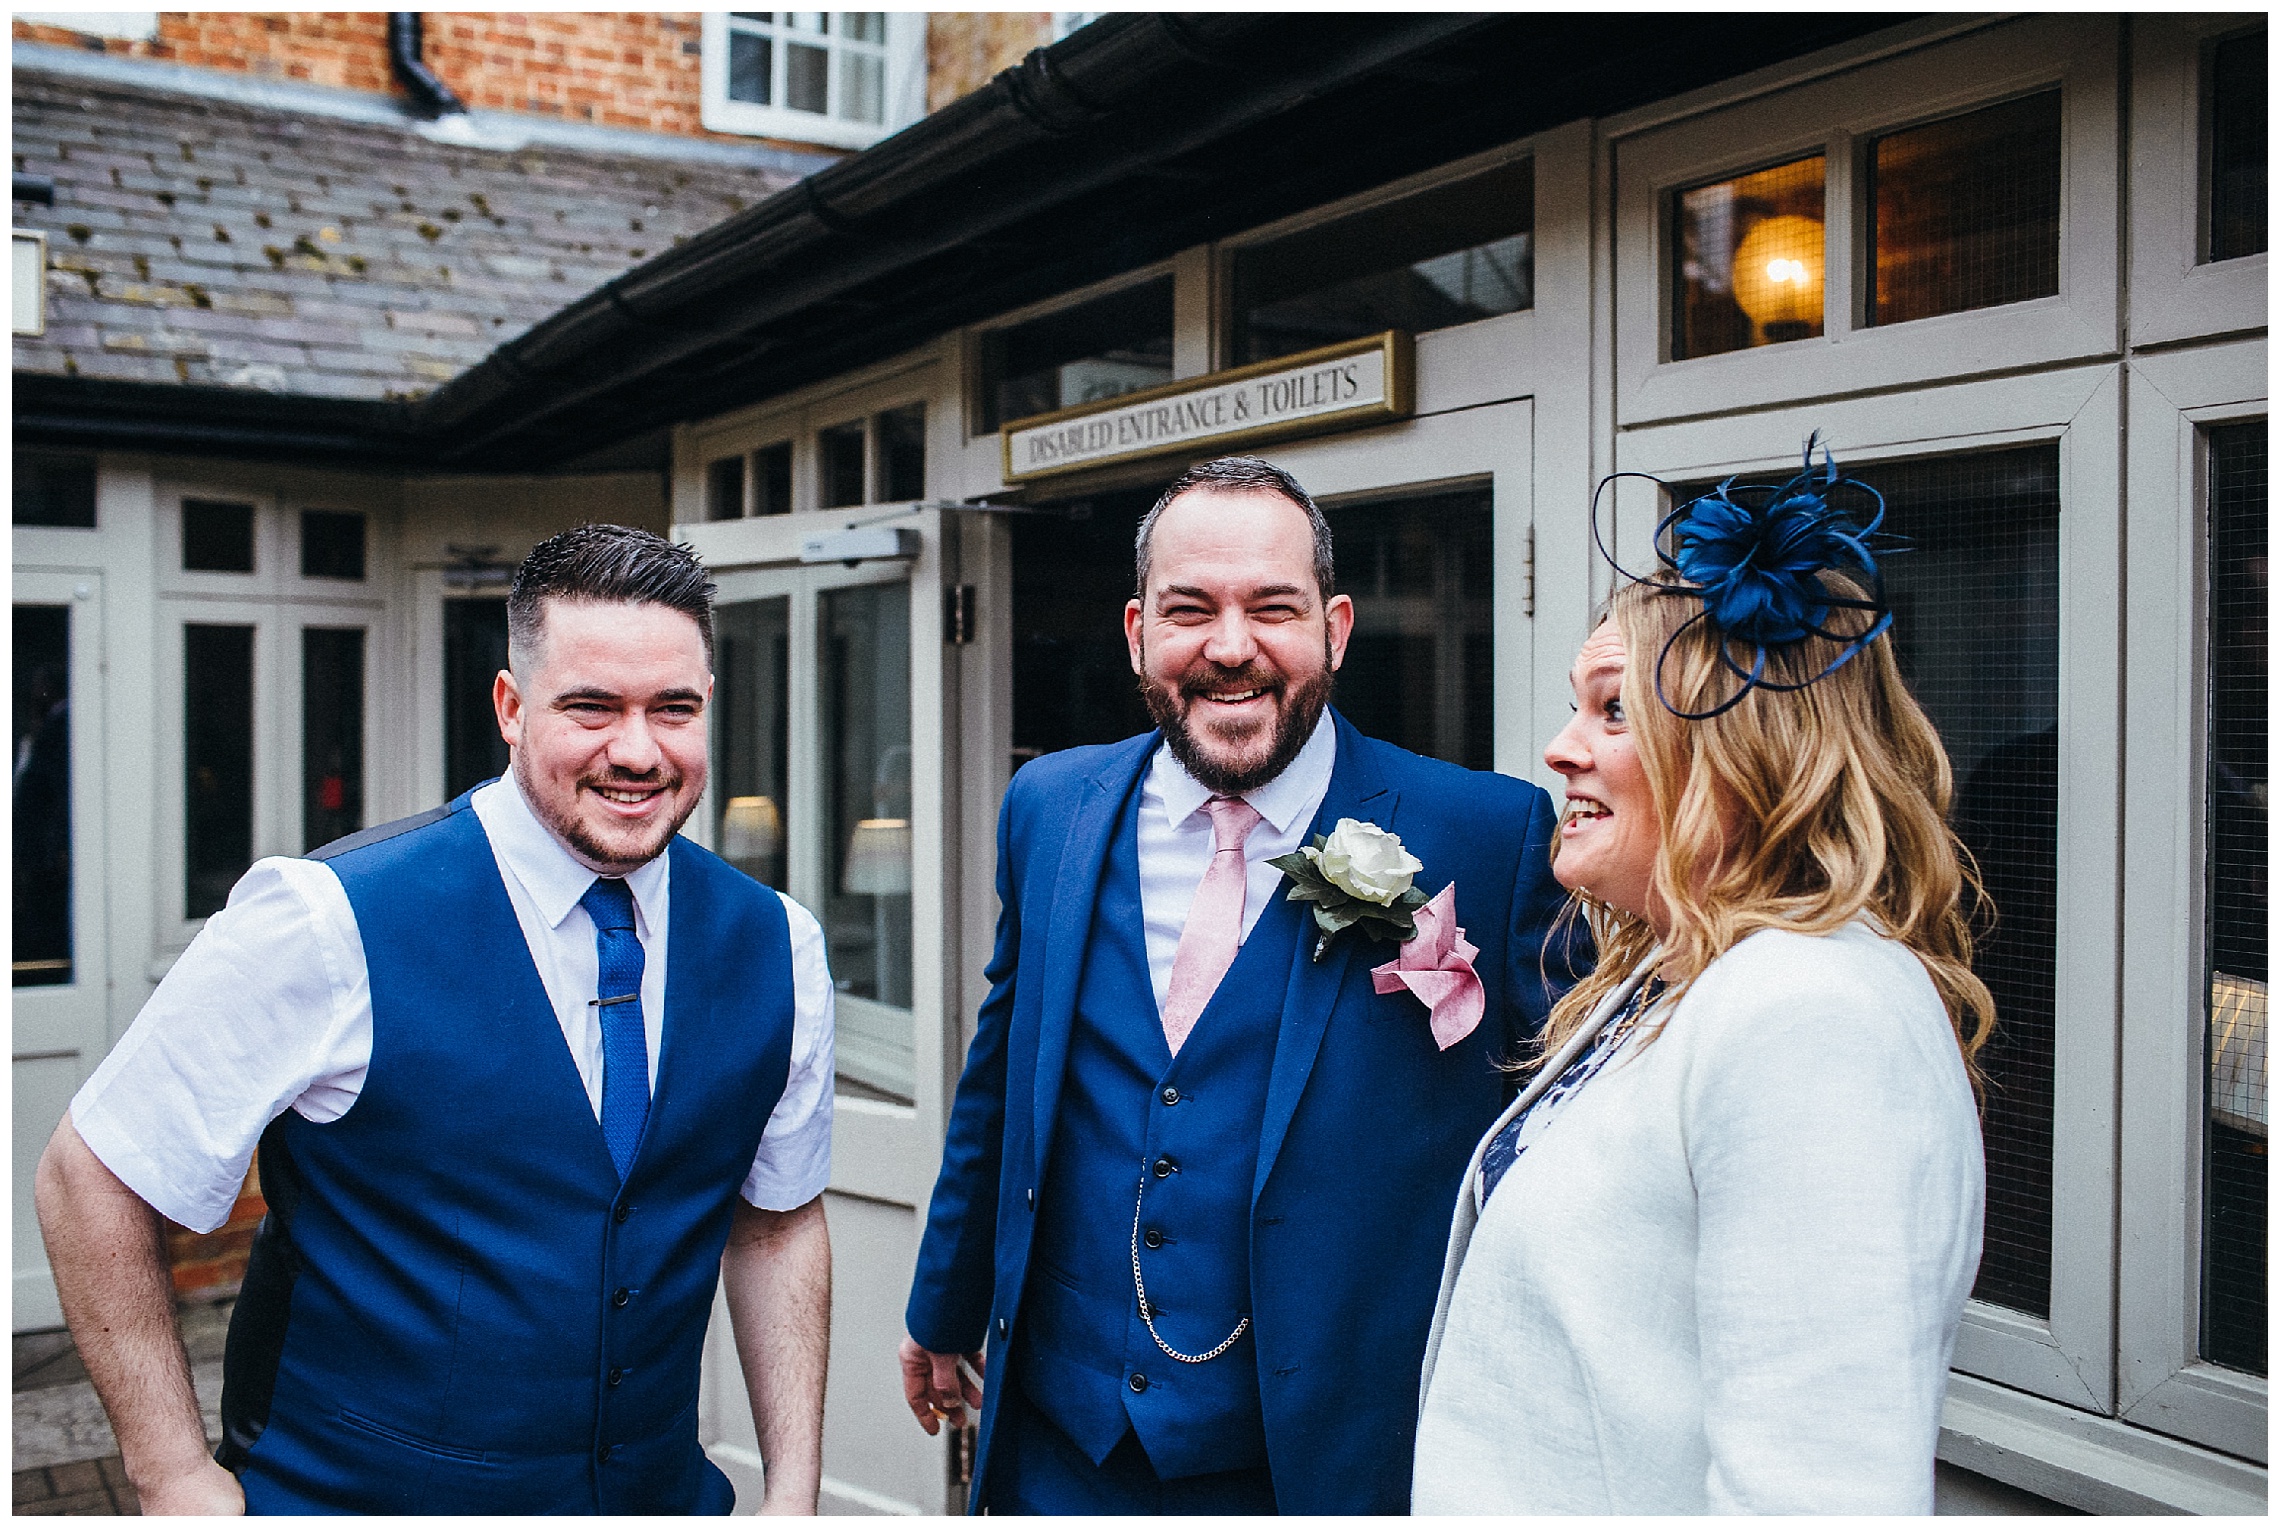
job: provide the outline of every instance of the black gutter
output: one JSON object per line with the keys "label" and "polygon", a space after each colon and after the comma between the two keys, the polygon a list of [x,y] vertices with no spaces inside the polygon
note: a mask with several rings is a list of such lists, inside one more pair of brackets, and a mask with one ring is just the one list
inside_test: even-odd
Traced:
{"label": "black gutter", "polygon": [[422,14],[414,12],[388,13],[388,49],[393,72],[411,96],[416,113],[430,119],[465,113],[467,108],[455,94],[423,61]]}
{"label": "black gutter", "polygon": [[432,464],[432,451],[410,426],[407,404],[274,394],[245,389],[160,385],[17,373],[13,379],[13,431],[16,444],[200,455],[244,455],[346,466],[409,468]]}

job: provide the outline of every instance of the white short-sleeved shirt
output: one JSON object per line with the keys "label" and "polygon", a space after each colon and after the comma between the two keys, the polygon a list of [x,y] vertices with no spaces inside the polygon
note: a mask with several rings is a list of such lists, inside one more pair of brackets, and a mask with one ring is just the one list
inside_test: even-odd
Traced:
{"label": "white short-sleeved shirt", "polygon": [[[254,864],[168,973],[128,1031],[73,1099],[70,1118],[90,1148],[128,1187],[170,1219],[202,1232],[226,1221],[263,1129],[288,1107],[319,1124],[343,1116],[359,1096],[372,1054],[373,1018],[366,960],[354,913],[337,875],[321,861],[270,857]],[[598,1120],[602,1096],[602,1037],[591,999],[599,990],[594,925],[578,901],[595,879],[533,814],[511,775],[477,791],[473,800],[531,955]],[[832,1108],[834,994],[821,928],[810,913],[786,896],[794,993],[792,1050],[786,1088],[771,1116],[741,1194],[757,1208],[788,1211],[814,1198],[828,1183]],[[627,876],[645,959],[641,998],[653,1091],[665,1009],[670,891],[669,858],[661,855]]]}

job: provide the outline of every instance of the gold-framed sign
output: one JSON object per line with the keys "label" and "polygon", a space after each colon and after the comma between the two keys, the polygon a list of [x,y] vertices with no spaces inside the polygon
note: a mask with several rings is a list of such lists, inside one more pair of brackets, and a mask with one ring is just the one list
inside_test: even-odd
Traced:
{"label": "gold-framed sign", "polygon": [[1221,453],[1276,440],[1410,418],[1414,409],[1412,336],[1404,330],[1393,331],[1009,422],[1001,430],[1004,481],[1020,483],[1159,455]]}

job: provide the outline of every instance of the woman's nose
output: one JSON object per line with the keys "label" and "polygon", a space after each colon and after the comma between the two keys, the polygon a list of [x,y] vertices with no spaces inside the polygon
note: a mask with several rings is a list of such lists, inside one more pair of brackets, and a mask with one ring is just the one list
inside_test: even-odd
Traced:
{"label": "woman's nose", "polygon": [[1580,720],[1579,716],[1570,720],[1546,747],[1544,757],[1550,767],[1564,776],[1581,772],[1589,767],[1589,754],[1578,735]]}

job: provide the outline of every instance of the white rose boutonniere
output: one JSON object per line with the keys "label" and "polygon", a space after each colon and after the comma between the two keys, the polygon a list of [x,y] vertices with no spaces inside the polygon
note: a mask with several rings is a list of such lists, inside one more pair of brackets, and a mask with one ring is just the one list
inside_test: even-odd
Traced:
{"label": "white rose boutonniere", "polygon": [[1269,862],[1290,877],[1289,899],[1311,903],[1319,931],[1312,959],[1322,959],[1333,936],[1359,923],[1376,939],[1404,942],[1416,934],[1415,911],[1429,900],[1413,886],[1414,876],[1424,868],[1393,833],[1370,823],[1343,817],[1330,834],[1318,836],[1312,844]]}

